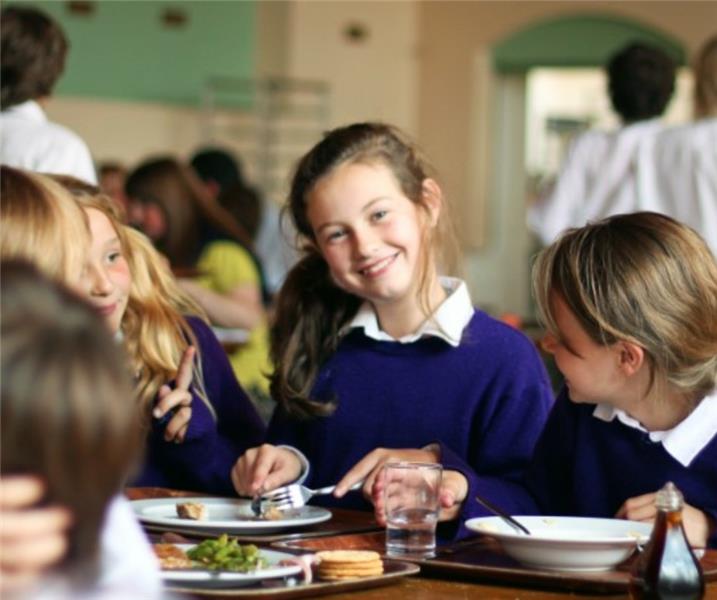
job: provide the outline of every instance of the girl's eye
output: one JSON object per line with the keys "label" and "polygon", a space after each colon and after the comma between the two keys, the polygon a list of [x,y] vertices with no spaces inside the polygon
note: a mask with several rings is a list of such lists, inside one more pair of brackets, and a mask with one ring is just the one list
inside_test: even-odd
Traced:
{"label": "girl's eye", "polygon": [[345,231],[343,230],[337,230],[330,232],[326,237],[326,241],[331,242],[339,240],[344,236],[345,236]]}
{"label": "girl's eye", "polygon": [[379,221],[383,219],[388,213],[388,211],[386,210],[378,210],[373,213],[372,212],[371,219],[374,221]]}
{"label": "girl's eye", "polygon": [[107,257],[108,262],[113,263],[120,259],[122,255],[121,254],[120,252],[114,251],[116,252],[111,252]]}

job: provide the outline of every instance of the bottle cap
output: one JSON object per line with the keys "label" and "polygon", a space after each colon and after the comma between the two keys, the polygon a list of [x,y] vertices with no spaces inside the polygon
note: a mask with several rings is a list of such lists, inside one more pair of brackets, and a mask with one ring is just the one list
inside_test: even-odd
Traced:
{"label": "bottle cap", "polygon": [[681,510],[683,506],[684,502],[683,496],[679,489],[671,482],[667,482],[659,491],[656,496],[655,505],[658,510],[669,511]]}

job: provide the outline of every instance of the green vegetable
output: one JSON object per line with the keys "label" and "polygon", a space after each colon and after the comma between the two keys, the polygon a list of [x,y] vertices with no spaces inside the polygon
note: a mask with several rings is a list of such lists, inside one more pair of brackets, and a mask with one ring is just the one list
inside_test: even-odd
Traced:
{"label": "green vegetable", "polygon": [[212,570],[224,570],[238,572],[249,572],[266,566],[266,562],[255,545],[240,545],[235,538],[229,538],[225,533],[217,539],[211,539],[205,540],[195,547],[187,552],[188,557],[205,568]]}

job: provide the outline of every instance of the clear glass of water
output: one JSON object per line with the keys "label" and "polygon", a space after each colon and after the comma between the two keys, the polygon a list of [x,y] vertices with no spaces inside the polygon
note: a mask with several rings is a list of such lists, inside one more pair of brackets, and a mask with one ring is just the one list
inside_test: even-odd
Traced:
{"label": "clear glass of water", "polygon": [[442,466],[436,463],[394,462],[385,465],[383,474],[385,478],[384,496],[387,525],[386,536],[386,550],[388,555],[399,558],[422,558],[435,556],[436,534],[436,527],[439,511],[439,491],[442,475]]}

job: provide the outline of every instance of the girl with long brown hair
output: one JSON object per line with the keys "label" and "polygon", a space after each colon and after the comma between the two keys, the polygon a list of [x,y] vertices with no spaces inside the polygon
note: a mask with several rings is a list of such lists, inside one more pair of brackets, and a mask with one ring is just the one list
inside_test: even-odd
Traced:
{"label": "girl with long brown hair", "polygon": [[[443,518],[486,514],[474,499],[477,490],[510,511],[524,512],[531,501],[519,483],[552,401],[552,392],[538,354],[527,337],[472,307],[466,284],[459,279],[442,277],[441,231],[446,224],[446,205],[440,188],[415,146],[397,129],[380,123],[361,123],[332,130],[299,161],[293,178],[288,209],[305,243],[305,255],[289,275],[279,295],[272,335],[272,356],[276,365],[271,390],[279,405],[269,428],[269,442],[289,444],[302,452],[310,462],[309,482],[316,487],[339,483],[330,504],[366,509],[372,506],[356,492],[344,496],[350,486],[364,479],[363,494],[373,502],[377,518],[383,518],[380,472],[388,459],[440,462],[444,465]],[[299,477],[301,462],[289,450],[268,444],[248,451],[236,464],[232,477],[239,493],[256,494]]]}

